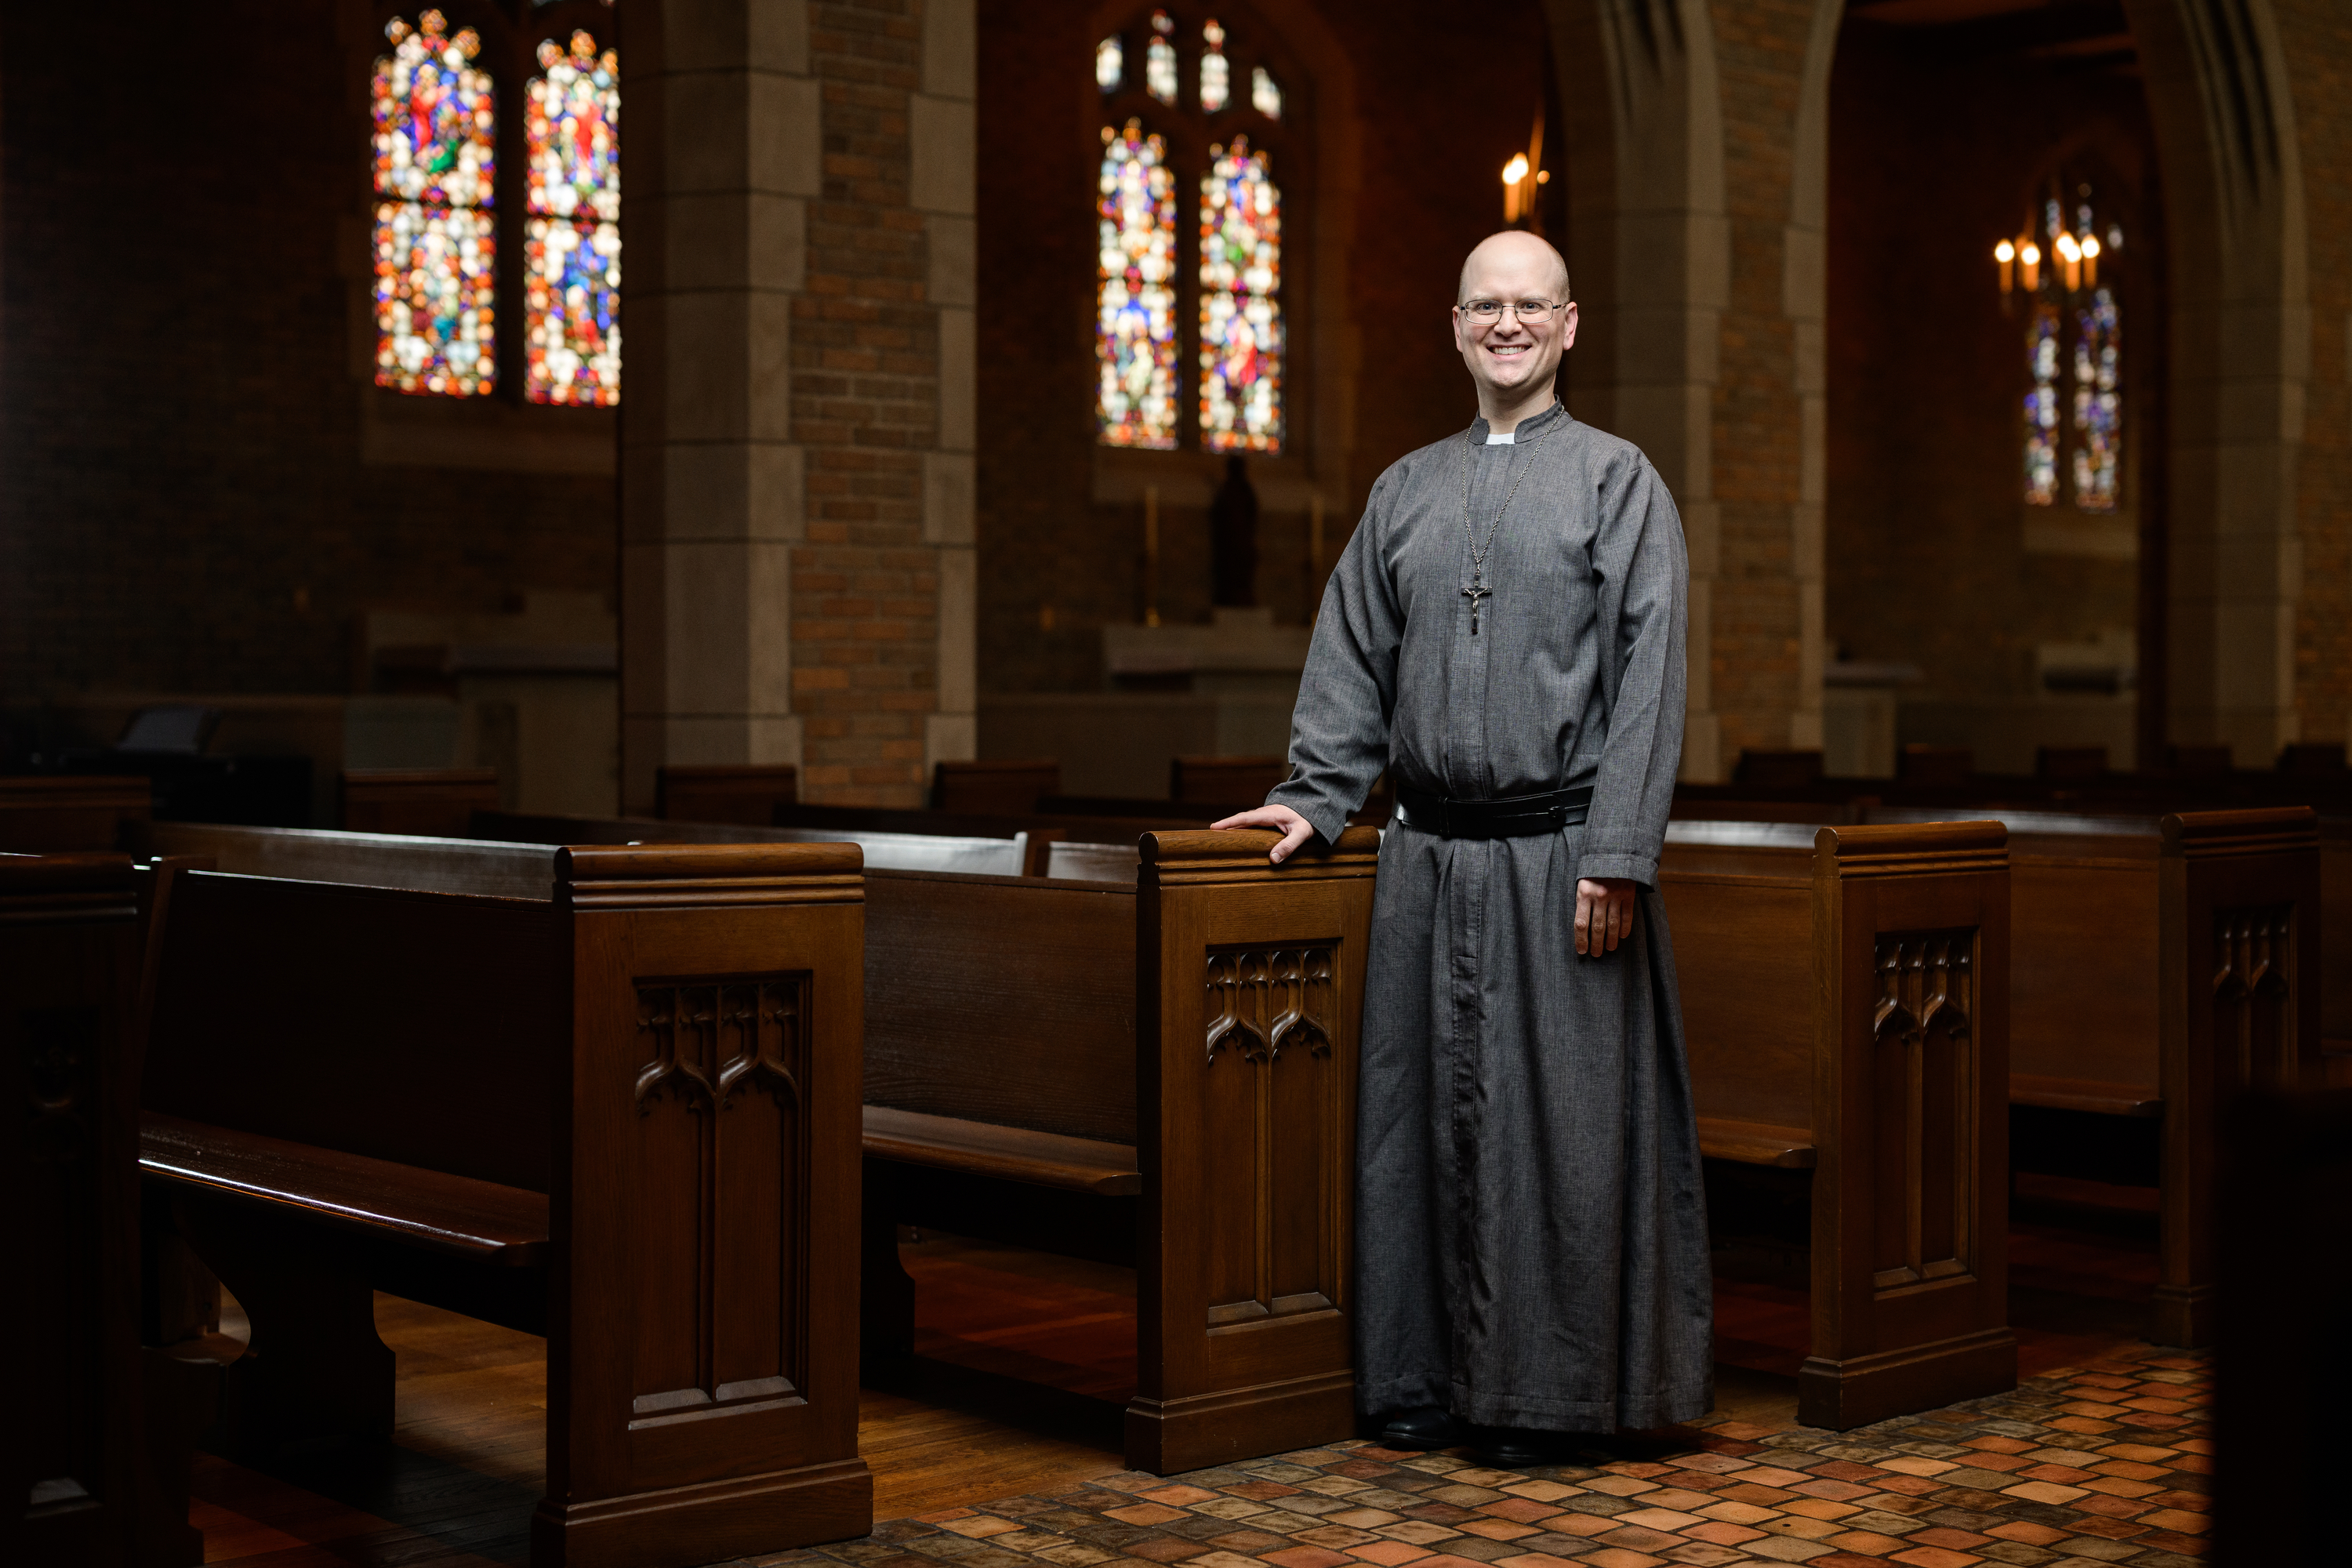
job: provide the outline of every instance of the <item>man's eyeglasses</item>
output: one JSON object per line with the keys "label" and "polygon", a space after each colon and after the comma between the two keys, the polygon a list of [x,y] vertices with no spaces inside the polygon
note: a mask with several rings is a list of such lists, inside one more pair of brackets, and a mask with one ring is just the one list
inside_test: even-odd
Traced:
{"label": "man's eyeglasses", "polygon": [[1468,300],[1458,307],[1468,320],[1480,326],[1491,326],[1499,321],[1506,310],[1510,310],[1520,324],[1533,326],[1544,324],[1560,307],[1559,303],[1538,299],[1523,300],[1509,304],[1488,299]]}

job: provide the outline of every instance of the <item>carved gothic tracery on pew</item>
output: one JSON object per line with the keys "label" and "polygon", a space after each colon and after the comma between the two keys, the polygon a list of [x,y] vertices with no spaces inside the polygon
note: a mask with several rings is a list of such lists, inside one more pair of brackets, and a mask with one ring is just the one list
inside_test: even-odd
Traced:
{"label": "carved gothic tracery on pew", "polygon": [[[1330,1023],[1334,1003],[1334,949],[1325,945],[1212,949],[1205,966],[1211,1019],[1206,1030],[1211,1148],[1205,1151],[1211,1215],[1255,1219],[1251,1236],[1220,1234],[1212,1238],[1209,1326],[1219,1327],[1334,1309],[1340,1257],[1338,1231],[1341,1195],[1328,1187],[1340,1111]],[[1256,1072],[1216,1071],[1222,1058]]]}
{"label": "carved gothic tracery on pew", "polygon": [[[669,1253],[660,1270],[677,1321],[696,1324],[690,1353],[669,1353],[632,1401],[633,1427],[684,1420],[723,1408],[801,1403],[805,1361],[805,1241],[786,1196],[804,1189],[809,1139],[803,1098],[807,973],[635,981],[637,1032],[652,1039],[652,1056],[636,1069],[635,1100],[643,1125],[638,1154],[644,1191],[689,1195],[669,1226],[655,1227],[653,1245]],[[773,1342],[741,1341],[727,1332],[730,1323],[762,1321],[778,1325]],[[751,1109],[765,1092],[771,1115],[719,1120],[705,1113]],[[747,1293],[770,1297],[774,1310],[746,1315],[737,1310]],[[687,1117],[656,1117],[656,1108],[667,1101],[683,1108]]]}
{"label": "carved gothic tracery on pew", "polygon": [[2219,1095],[2260,1085],[2292,1086],[2298,1071],[2291,974],[2294,910],[2292,903],[2215,911],[2215,971],[2211,979],[2215,1089]]}
{"label": "carved gothic tracery on pew", "polygon": [[1971,1272],[1970,1205],[1958,1152],[1973,1139],[1980,1112],[1969,1089],[1976,1078],[1971,1027],[1976,930],[1884,933],[1875,939],[1874,963],[1882,990],[1874,1012],[1875,1128],[1900,1133],[1877,1140],[1874,1288],[1885,1292],[1927,1280],[1958,1278]]}

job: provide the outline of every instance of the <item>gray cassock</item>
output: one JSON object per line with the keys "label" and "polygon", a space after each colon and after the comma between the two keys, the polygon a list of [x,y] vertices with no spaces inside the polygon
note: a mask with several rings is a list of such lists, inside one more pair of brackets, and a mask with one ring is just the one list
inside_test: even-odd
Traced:
{"label": "gray cassock", "polygon": [[[1491,840],[1445,839],[1391,822],[1380,858],[1362,1024],[1356,1235],[1359,1400],[1367,1412],[1437,1405],[1475,1424],[1582,1431],[1665,1426],[1711,1408],[1711,1286],[1700,1165],[1669,935],[1655,885],[1685,719],[1686,558],[1678,514],[1664,485],[1636,447],[1572,420],[1559,405],[1517,426],[1516,445],[1486,447],[1487,424],[1410,455],[1384,472],[1326,591],[1294,718],[1291,779],[1270,794],[1334,839],[1385,767],[1394,783],[1461,799],[1499,798],[1590,784],[1590,820],[1555,834]],[[1629,878],[1641,884],[1633,940],[1598,960],[1574,953],[1573,919],[1579,878]],[[1480,542],[1515,479],[1519,489],[1486,558],[1477,633],[1472,634],[1472,555],[1465,528],[1465,476]]]}

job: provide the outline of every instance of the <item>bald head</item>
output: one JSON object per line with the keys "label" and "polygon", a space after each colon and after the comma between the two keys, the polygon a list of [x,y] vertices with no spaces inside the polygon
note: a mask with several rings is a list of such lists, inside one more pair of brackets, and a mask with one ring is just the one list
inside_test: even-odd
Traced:
{"label": "bald head", "polygon": [[1463,265],[1457,290],[1457,302],[1478,297],[1507,299],[1517,297],[1523,287],[1531,281],[1559,301],[1570,299],[1570,282],[1567,265],[1558,250],[1539,237],[1524,231],[1509,230],[1492,235],[1473,249]]}

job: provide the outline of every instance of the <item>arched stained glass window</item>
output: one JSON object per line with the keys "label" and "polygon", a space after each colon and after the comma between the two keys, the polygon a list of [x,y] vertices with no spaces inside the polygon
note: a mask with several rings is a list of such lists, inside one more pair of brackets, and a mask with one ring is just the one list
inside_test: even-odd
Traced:
{"label": "arched stained glass window", "polygon": [[1213,114],[1224,108],[1230,97],[1231,75],[1229,61],[1223,51],[1225,31],[1213,17],[1205,23],[1202,30],[1203,48],[1200,63],[1200,101],[1203,111]]}
{"label": "arched stained glass window", "polygon": [[2028,366],[2032,384],[2025,396],[2024,493],[2028,505],[2053,506],[2058,498],[2059,478],[2058,447],[2060,435],[2057,383],[2059,373],[2059,315],[2053,305],[2036,303],[2028,338]]}
{"label": "arched stained glass window", "polygon": [[2073,467],[2074,500],[2084,511],[2112,511],[2117,507],[2121,426],[2119,313],[2112,289],[2101,287],[2078,310],[2074,369],[2074,425],[2075,435]]}
{"label": "arched stained glass window", "polygon": [[1236,136],[1229,148],[1211,147],[1211,165],[1202,179],[1200,296],[1201,427],[1203,447],[1212,451],[1279,451],[1282,442],[1283,322],[1280,299],[1280,194],[1269,176],[1266,153],[1250,151],[1246,137]]}
{"label": "arched stained glass window", "polygon": [[530,83],[526,123],[527,168],[526,396],[539,403],[610,405],[619,400],[621,361],[619,292],[621,274],[618,69],[615,51],[598,49],[590,33],[575,30],[566,47],[549,39],[538,48],[543,73]]}
{"label": "arched stained glass window", "polygon": [[1150,96],[1163,104],[1174,105],[1178,99],[1179,79],[1176,50],[1170,36],[1173,30],[1173,22],[1165,12],[1154,12],[1151,23],[1153,33],[1148,47],[1146,60],[1146,85]]}
{"label": "arched stained glass window", "polygon": [[[1233,0],[1164,0],[1097,42],[1093,75],[1104,106],[1097,219],[1099,230],[1097,428],[1104,446],[1275,455],[1286,448],[1286,374],[1294,353],[1282,296],[1284,179],[1295,184],[1312,178],[1300,132],[1284,123],[1285,98],[1263,41],[1208,13]],[[1175,219],[1179,192],[1185,205],[1181,234]]]}
{"label": "arched stained glass window", "polygon": [[474,62],[481,45],[471,28],[450,34],[441,13],[427,9],[414,26],[396,17],[385,28],[394,49],[375,61],[373,83],[376,384],[406,393],[465,396],[488,394],[495,387],[495,108],[491,79]]}
{"label": "arched stained glass window", "polygon": [[1174,179],[1167,165],[1163,141],[1130,121],[1123,133],[1105,129],[1097,204],[1099,243],[1097,346],[1099,367],[1097,414],[1101,439],[1108,445],[1171,449],[1176,444],[1177,401],[1174,283],[1176,275]]}

